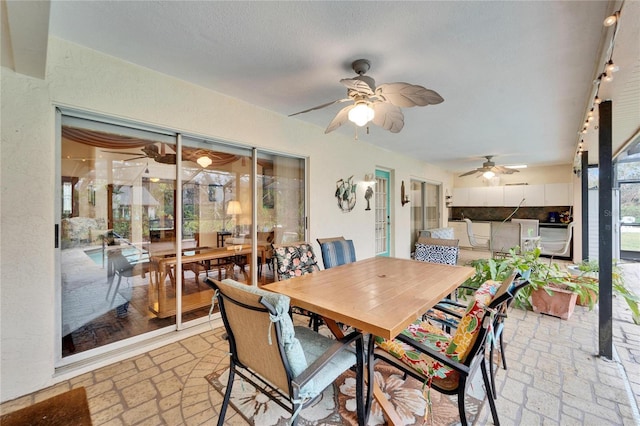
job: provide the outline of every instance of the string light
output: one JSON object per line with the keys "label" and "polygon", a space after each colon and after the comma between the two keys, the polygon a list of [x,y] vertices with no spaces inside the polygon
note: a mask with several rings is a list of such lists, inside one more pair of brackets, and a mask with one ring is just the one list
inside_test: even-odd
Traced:
{"label": "string light", "polygon": [[[595,89],[595,95],[593,101],[586,114],[584,124],[578,134],[580,138],[576,151],[576,159],[579,158],[584,150],[584,140],[582,136],[587,133],[589,126],[594,119],[594,107],[601,104],[602,100],[599,96],[600,85],[603,81],[609,83],[613,81],[613,74],[619,70],[619,66],[613,62],[613,55],[616,37],[619,29],[622,6],[624,5],[624,1],[618,10],[604,20],[603,25],[606,27],[614,26],[609,48],[609,57],[605,64],[602,71],[593,82]],[[595,129],[599,128],[596,124]]]}
{"label": "string light", "polygon": [[618,71],[620,67],[613,63],[612,59],[610,59],[607,63],[605,69],[608,75]]}
{"label": "string light", "polygon": [[609,16],[604,20],[603,24],[605,27],[609,27],[617,23],[620,12],[621,11],[618,11],[613,14]]}

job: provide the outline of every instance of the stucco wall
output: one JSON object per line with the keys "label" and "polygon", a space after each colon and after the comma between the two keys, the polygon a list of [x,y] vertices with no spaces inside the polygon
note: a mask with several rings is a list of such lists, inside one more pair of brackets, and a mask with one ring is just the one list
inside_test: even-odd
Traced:
{"label": "stucco wall", "polygon": [[324,129],[253,106],[246,103],[52,37],[49,43],[46,81],[18,75],[6,68],[1,69],[2,96],[1,199],[0,321],[1,331],[0,400],[5,401],[50,385],[70,374],[54,376],[54,366],[59,338],[57,334],[59,316],[57,254],[54,248],[55,189],[57,157],[55,131],[55,105],[65,106],[256,147],[309,157],[310,239],[341,234],[355,241],[358,259],[374,256],[374,212],[365,210],[364,185],[359,184],[357,205],[351,213],[343,213],[337,208],[334,196],[336,180],[353,175],[358,182],[378,166],[392,171],[392,254],[399,257],[408,257],[410,252],[410,208],[399,205],[400,182],[416,178],[442,183],[451,193],[452,175],[431,165],[368,145],[363,137],[356,141],[337,132],[325,136]]}

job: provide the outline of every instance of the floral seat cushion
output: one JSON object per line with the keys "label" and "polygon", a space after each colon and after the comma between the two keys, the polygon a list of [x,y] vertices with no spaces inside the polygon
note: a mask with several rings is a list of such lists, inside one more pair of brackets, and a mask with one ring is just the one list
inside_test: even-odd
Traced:
{"label": "floral seat cushion", "polygon": [[293,246],[279,247],[274,249],[274,254],[277,264],[277,273],[280,280],[288,279],[297,276],[305,275],[319,270],[316,258],[312,248],[309,244],[305,243]]}
{"label": "floral seat cushion", "polygon": [[[441,353],[455,361],[464,362],[475,342],[482,324],[484,309],[501,283],[493,281],[487,281],[479,289],[480,293],[467,309],[454,334],[450,335],[428,320],[418,319],[400,333],[434,350]],[[376,342],[378,346],[426,378],[431,379],[444,389],[456,389],[459,378],[458,373],[427,355],[420,352],[413,347],[397,339],[389,340],[376,336]]]}
{"label": "floral seat cushion", "polygon": [[[423,319],[432,319],[440,323],[453,328],[457,328],[461,318],[465,313],[466,308],[446,303],[438,303],[435,308],[430,309],[423,315]],[[474,300],[478,301],[485,306],[489,304],[496,293],[501,284],[501,283],[493,280],[489,280],[480,286],[474,294]],[[440,309],[436,309],[439,307],[446,309],[455,313],[455,315],[450,314]]]}

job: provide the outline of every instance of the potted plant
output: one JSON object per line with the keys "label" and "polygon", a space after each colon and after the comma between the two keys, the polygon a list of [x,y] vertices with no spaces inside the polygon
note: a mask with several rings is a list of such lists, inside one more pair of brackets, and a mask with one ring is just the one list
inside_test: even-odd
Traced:
{"label": "potted plant", "polygon": [[[623,297],[630,309],[632,314],[632,319],[636,325],[640,325],[640,297],[626,287],[623,271],[617,263],[614,263],[612,269],[612,288],[614,293]],[[598,284],[599,263],[595,260],[584,261],[576,265],[572,265],[568,267],[569,272],[573,275],[575,280],[592,281]]]}
{"label": "potted plant", "polygon": [[472,266],[476,267],[476,274],[464,283],[465,286],[476,288],[488,279],[501,280],[516,268],[529,278],[530,284],[519,292],[514,302],[515,306],[530,308],[534,311],[568,319],[573,311],[578,297],[584,300],[589,308],[593,308],[597,299],[598,285],[592,281],[584,279],[577,279],[551,260],[547,261],[540,260],[540,249],[536,248],[530,251],[520,252],[515,248],[510,250],[509,255],[500,259],[482,259],[473,261]]}

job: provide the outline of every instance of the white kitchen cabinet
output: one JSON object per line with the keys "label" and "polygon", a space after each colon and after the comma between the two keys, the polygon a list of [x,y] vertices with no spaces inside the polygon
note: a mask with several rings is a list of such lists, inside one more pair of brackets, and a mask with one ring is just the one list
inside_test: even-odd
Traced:
{"label": "white kitchen cabinet", "polygon": [[471,206],[483,207],[502,206],[503,202],[503,187],[499,186],[492,187],[476,187],[470,188],[468,205]]}
{"label": "white kitchen cabinet", "polygon": [[513,185],[511,186],[504,186],[504,207],[515,207],[520,205],[531,207],[541,207],[545,205],[545,185]]}
{"label": "white kitchen cabinet", "polygon": [[453,188],[453,196],[452,205],[458,207],[464,207],[469,206],[469,193],[471,188],[465,187],[463,188]]}
{"label": "white kitchen cabinet", "polygon": [[523,197],[525,201],[522,206],[539,207],[544,206],[545,200],[545,185],[541,184],[536,185],[529,185],[523,186]]}
{"label": "white kitchen cabinet", "polygon": [[573,204],[573,187],[571,183],[555,183],[551,184],[544,184],[545,200],[545,206],[569,206]]}
{"label": "white kitchen cabinet", "polygon": [[513,185],[509,186],[504,186],[503,191],[503,206],[508,207],[514,207],[518,206],[524,197],[524,191],[525,185]]}
{"label": "white kitchen cabinet", "polygon": [[529,207],[558,206],[569,206],[573,204],[573,185],[570,183],[556,183],[552,184],[514,185],[483,187],[475,187],[453,188],[453,207],[498,207],[502,206],[507,207],[516,207],[519,205]]}

